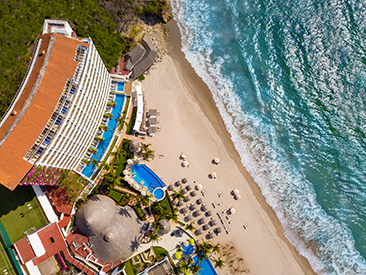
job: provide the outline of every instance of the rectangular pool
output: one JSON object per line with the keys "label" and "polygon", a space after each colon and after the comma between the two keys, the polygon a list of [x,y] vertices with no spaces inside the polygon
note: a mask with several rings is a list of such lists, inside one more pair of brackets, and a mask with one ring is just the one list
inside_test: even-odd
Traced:
{"label": "rectangular pool", "polygon": [[[112,112],[113,118],[109,119],[108,124],[107,123],[108,130],[104,132],[102,137],[103,141],[99,142],[98,146],[97,147],[97,153],[92,155],[92,159],[98,160],[102,159],[111,141],[115,131],[116,125],[117,127],[118,122],[115,121],[115,119],[120,117],[120,113],[122,113],[123,104],[124,102],[125,96],[120,94],[116,94],[115,101],[116,105],[117,106],[112,109]],[[84,168],[82,172],[85,176],[90,177],[93,173],[96,168],[97,167],[92,165],[94,164],[89,164]]]}
{"label": "rectangular pool", "polygon": [[124,90],[124,84],[126,84],[122,82],[118,82],[117,85],[117,91],[119,92],[123,92]]}

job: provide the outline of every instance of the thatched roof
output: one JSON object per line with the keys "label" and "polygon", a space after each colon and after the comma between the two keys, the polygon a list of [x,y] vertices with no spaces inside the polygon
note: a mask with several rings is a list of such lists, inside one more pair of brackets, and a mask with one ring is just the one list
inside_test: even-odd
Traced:
{"label": "thatched roof", "polygon": [[131,141],[129,145],[129,151],[132,153],[136,152],[140,147],[140,142],[138,140],[134,139],[132,140]]}
{"label": "thatched roof", "polygon": [[124,65],[124,70],[131,71],[135,65],[139,62],[141,58],[145,55],[146,51],[146,50],[142,45],[138,44],[130,51],[130,52],[125,55],[125,60],[127,60],[125,66]]}
{"label": "thatched roof", "polygon": [[111,198],[102,195],[98,195],[93,197],[78,210],[76,214],[76,224],[80,231],[82,233],[88,237],[92,247],[95,256],[101,260],[107,262],[115,262],[119,260],[123,260],[129,258],[138,247],[138,238],[139,238],[142,225],[134,210],[130,207],[117,206]]}
{"label": "thatched roof", "polygon": [[165,219],[163,219],[159,221],[159,225],[160,225],[158,232],[160,234],[165,234],[169,233],[171,229],[171,225],[170,222]]}
{"label": "thatched roof", "polygon": [[136,79],[148,69],[152,66],[155,61],[156,57],[157,59],[158,54],[156,49],[152,43],[148,35],[144,35],[142,42],[146,52],[145,53],[141,60],[137,62],[134,66],[132,70],[131,79],[134,80]]}

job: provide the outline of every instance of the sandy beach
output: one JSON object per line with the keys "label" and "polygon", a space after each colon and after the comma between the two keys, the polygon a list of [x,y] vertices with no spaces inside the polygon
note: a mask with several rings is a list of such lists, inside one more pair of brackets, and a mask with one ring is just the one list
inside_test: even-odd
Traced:
{"label": "sandy beach", "polygon": [[[219,243],[226,247],[222,254],[227,254],[223,258],[227,261],[225,269],[218,270],[219,274],[240,274],[241,270],[254,274],[314,274],[307,260],[298,253],[294,246],[289,243],[275,214],[267,204],[258,187],[242,165],[239,157],[219,115],[209,90],[185,59],[180,49],[180,36],[175,22],[170,22],[167,29],[169,53],[146,78],[143,84],[148,109],[155,108],[160,111],[159,122],[161,129],[153,138],[147,137],[145,143],[151,143],[157,157],[148,164],[168,185],[187,176],[188,181],[187,185],[195,186],[195,181],[204,185],[207,196],[203,196],[200,191],[189,203],[194,202],[197,198],[202,198],[220,226],[217,212],[227,211],[230,207],[234,207],[237,212],[231,215],[230,234],[223,233],[213,239],[213,243]],[[183,151],[192,167],[188,168],[182,166],[182,161],[179,157]],[[231,194],[232,189],[239,189],[241,196],[241,200],[235,200]],[[217,179],[209,179],[209,173],[217,172]],[[217,156],[220,160],[220,164],[216,165],[211,162]],[[222,205],[214,208],[211,202],[216,202]],[[198,239],[206,237],[203,233]],[[244,229],[243,224],[249,225]],[[244,261],[237,260],[244,257]],[[221,192],[222,196],[217,195]]]}

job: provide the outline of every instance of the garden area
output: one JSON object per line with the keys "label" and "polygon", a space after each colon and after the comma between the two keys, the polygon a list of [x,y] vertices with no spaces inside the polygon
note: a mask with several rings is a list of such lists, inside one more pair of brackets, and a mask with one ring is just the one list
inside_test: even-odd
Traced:
{"label": "garden area", "polygon": [[[125,271],[127,275],[135,275],[152,266],[156,263],[159,262],[164,259],[164,257],[169,255],[168,251],[161,247],[157,246],[153,246],[153,247],[148,249],[126,261],[119,266],[118,268],[120,269],[124,267],[125,267]],[[114,271],[112,270],[108,272],[111,274]]]}

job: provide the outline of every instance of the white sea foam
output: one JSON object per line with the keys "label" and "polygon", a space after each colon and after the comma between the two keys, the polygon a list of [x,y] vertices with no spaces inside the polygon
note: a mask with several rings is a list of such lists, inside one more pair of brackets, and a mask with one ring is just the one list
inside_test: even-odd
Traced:
{"label": "white sea foam", "polygon": [[[320,274],[366,274],[366,263],[354,246],[354,240],[348,228],[324,212],[316,200],[316,196],[311,183],[307,182],[301,174],[283,160],[280,148],[272,148],[276,143],[275,132],[272,125],[264,125],[261,119],[253,115],[246,114],[242,109],[241,98],[233,92],[234,84],[231,77],[221,74],[222,65],[226,58],[221,57],[212,62],[212,51],[214,32],[205,25],[210,9],[209,3],[204,1],[191,2],[180,0],[171,0],[173,13],[182,34],[182,49],[186,57],[197,73],[209,87],[228,131],[241,158],[243,164],[258,184],[269,205],[273,208],[284,228],[287,237],[300,253],[308,259],[313,269]],[[259,83],[255,79],[254,68],[251,67],[250,56],[247,64],[252,73],[254,84],[258,88]],[[190,11],[189,16],[185,16],[187,5],[195,5]],[[226,0],[226,5],[230,6],[231,2]],[[239,25],[234,27],[236,31],[240,29]],[[260,133],[256,132],[258,128],[262,129]]]}

